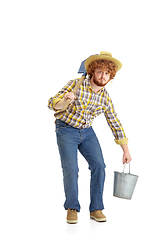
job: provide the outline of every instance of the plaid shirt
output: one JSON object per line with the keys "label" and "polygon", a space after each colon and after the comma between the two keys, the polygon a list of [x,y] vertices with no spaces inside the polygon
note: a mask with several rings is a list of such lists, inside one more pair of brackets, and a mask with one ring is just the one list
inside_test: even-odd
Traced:
{"label": "plaid shirt", "polygon": [[[56,118],[60,119],[68,124],[73,127],[81,129],[90,127],[94,118],[103,113],[104,113],[108,124],[115,138],[115,142],[120,145],[127,144],[128,140],[125,135],[123,128],[115,112],[113,104],[111,99],[108,93],[105,88],[101,89],[100,91],[96,93],[92,90],[89,78],[86,78],[80,87],[77,91],[75,95],[76,99],[71,102],[68,107],[65,114],[62,115]],[[53,97],[50,98],[48,102],[48,108],[54,110],[54,107],[57,102],[63,99],[64,95],[68,92],[72,91],[79,79],[75,79],[68,82],[66,86]]]}

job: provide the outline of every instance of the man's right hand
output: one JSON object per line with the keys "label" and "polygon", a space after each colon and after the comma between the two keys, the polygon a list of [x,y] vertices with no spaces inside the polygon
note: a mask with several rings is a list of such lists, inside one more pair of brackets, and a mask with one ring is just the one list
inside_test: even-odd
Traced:
{"label": "man's right hand", "polygon": [[64,99],[66,101],[68,99],[74,100],[76,98],[74,94],[71,92],[69,92],[65,94]]}
{"label": "man's right hand", "polygon": [[74,100],[76,98],[74,94],[71,92],[69,92],[65,94],[64,99],[58,102],[54,107],[55,110],[61,110],[64,105],[68,99]]}

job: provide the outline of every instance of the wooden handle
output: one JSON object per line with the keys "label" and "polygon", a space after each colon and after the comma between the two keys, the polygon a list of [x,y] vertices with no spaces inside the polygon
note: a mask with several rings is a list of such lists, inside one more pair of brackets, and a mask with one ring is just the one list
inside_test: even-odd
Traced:
{"label": "wooden handle", "polygon": [[[68,106],[71,102],[72,100],[71,99],[67,99],[66,103],[64,105],[60,111],[54,114],[55,117],[57,117],[65,113],[67,108],[68,108]],[[85,75],[84,77],[83,75],[76,85],[73,90],[72,93],[75,94],[84,80],[85,79]]]}
{"label": "wooden handle", "polygon": [[72,92],[74,93],[72,94],[75,94],[84,80],[85,78],[85,76],[82,76],[80,80],[78,82],[74,88]]}

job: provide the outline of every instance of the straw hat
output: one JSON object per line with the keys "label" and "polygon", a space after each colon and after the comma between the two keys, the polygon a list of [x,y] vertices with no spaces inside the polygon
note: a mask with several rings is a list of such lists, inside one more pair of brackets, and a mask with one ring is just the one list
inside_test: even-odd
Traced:
{"label": "straw hat", "polygon": [[85,67],[86,71],[88,71],[88,67],[93,61],[100,60],[108,60],[114,62],[117,67],[117,72],[121,69],[122,65],[122,63],[118,60],[112,57],[112,54],[108,52],[102,51],[101,52],[99,55],[93,55],[86,59],[85,63]]}

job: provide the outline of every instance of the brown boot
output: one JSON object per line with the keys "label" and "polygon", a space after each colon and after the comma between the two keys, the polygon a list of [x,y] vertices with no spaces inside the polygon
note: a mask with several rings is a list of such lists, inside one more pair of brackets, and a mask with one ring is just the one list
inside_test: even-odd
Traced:
{"label": "brown boot", "polygon": [[102,212],[102,210],[96,210],[91,213],[90,214],[90,218],[91,218],[97,221],[98,222],[105,222],[107,220],[106,217]]}
{"label": "brown boot", "polygon": [[77,211],[78,210],[73,209],[69,209],[68,207],[67,216],[67,223],[73,224],[78,222]]}

